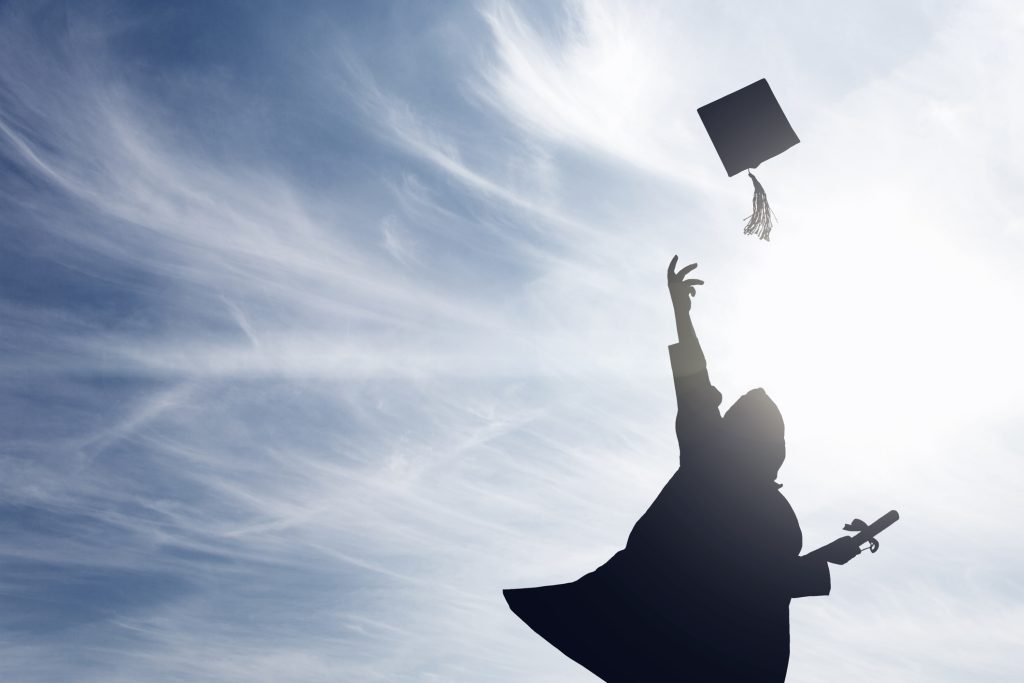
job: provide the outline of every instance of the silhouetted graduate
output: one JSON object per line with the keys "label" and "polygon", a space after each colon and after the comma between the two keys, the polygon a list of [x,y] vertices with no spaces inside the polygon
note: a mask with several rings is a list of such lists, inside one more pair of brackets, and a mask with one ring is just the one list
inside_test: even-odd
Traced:
{"label": "silhouetted graduate", "polygon": [[674,257],[667,274],[680,342],[669,347],[678,407],[676,426],[680,452],[680,466],[629,535],[626,547],[596,570],[569,584],[504,591],[508,604],[523,621],[562,652],[607,681],[784,681],[789,660],[789,603],[792,598],[827,595],[830,591],[829,563],[844,564],[860,552],[858,544],[885,526],[860,524],[861,537],[844,537],[801,557],[802,536],[798,520],[775,480],[785,457],[784,424],[778,408],[761,388],[746,393],[722,416],[718,410],[723,397],[710,382],[704,356],[690,319],[690,299],[701,280],[685,279],[696,263],[676,273]]}

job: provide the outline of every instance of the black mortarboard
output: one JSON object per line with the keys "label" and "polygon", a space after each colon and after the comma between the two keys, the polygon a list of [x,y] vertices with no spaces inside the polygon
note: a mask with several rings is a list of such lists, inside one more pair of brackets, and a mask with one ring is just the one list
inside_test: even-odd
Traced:
{"label": "black mortarboard", "polygon": [[756,234],[762,239],[768,240],[773,217],[762,186],[749,170],[800,142],[764,78],[698,109],[698,113],[729,176],[748,170],[755,189],[752,213],[744,230],[745,234]]}

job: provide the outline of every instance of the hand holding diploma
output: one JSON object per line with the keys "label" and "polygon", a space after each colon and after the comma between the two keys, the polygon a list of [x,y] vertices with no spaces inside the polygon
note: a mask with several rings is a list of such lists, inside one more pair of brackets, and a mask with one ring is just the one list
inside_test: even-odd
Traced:
{"label": "hand holding diploma", "polygon": [[830,563],[841,565],[846,563],[861,552],[861,546],[867,543],[871,552],[876,552],[879,546],[875,536],[890,526],[900,518],[897,511],[891,510],[873,523],[869,525],[858,519],[844,526],[844,530],[860,532],[853,536],[843,536],[815,551],[815,553]]}

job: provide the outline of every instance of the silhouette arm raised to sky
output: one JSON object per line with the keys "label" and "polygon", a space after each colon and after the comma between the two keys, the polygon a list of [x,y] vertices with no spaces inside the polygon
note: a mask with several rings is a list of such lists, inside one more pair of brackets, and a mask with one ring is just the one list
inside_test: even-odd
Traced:
{"label": "silhouette arm raised to sky", "polygon": [[783,683],[789,660],[789,608],[791,599],[831,593],[830,563],[844,564],[860,552],[859,547],[899,517],[894,510],[870,526],[857,518],[845,528],[859,533],[854,537],[845,536],[801,557],[803,537],[797,517],[775,479],[785,457],[784,425],[780,411],[762,388],[745,393],[722,415],[719,408],[723,398],[710,381],[705,358],[690,316],[692,300],[703,280],[688,278],[696,263],[676,271],[677,257],[668,265],[668,285],[674,309],[678,341],[669,347],[678,407],[676,426],[680,449],[680,466],[634,526],[624,548],[593,571],[570,583],[503,591],[510,608],[540,636],[608,683],[632,683],[636,681],[675,681]]}
{"label": "silhouette arm raised to sky", "polygon": [[698,264],[691,264],[675,272],[678,256],[673,256],[668,268],[668,286],[674,310],[678,341],[669,347],[678,409],[676,421],[676,430],[680,448],[680,466],[684,465],[702,450],[700,446],[721,419],[719,408],[722,398],[720,392],[710,383],[704,354],[696,334],[690,315],[691,299],[696,293],[695,287],[704,283],[699,279],[687,279],[687,275],[696,268]]}
{"label": "silhouette arm raised to sky", "polygon": [[[705,358],[690,315],[692,299],[696,294],[696,286],[704,284],[703,280],[687,277],[698,265],[692,263],[676,272],[677,256],[668,265],[667,280],[675,315],[678,342],[669,347],[678,407],[676,429],[680,447],[680,466],[684,467],[702,456],[717,439],[716,429],[721,428],[721,394],[710,382]],[[774,549],[766,548],[757,557],[756,579],[751,577],[751,581],[771,584],[771,591],[793,598],[830,594],[831,585],[828,564],[844,564],[860,552],[853,540],[845,536],[803,556],[777,554]],[[742,563],[749,562],[749,555]]]}

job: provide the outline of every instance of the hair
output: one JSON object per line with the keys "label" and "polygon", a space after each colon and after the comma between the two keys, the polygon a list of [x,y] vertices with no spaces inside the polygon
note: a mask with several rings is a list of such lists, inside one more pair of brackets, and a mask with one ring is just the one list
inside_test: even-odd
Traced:
{"label": "hair", "polygon": [[774,482],[785,459],[785,428],[783,418],[777,406],[762,388],[756,388],[741,396],[725,413],[723,421],[734,447],[735,464],[738,469],[756,479],[767,478]]}

